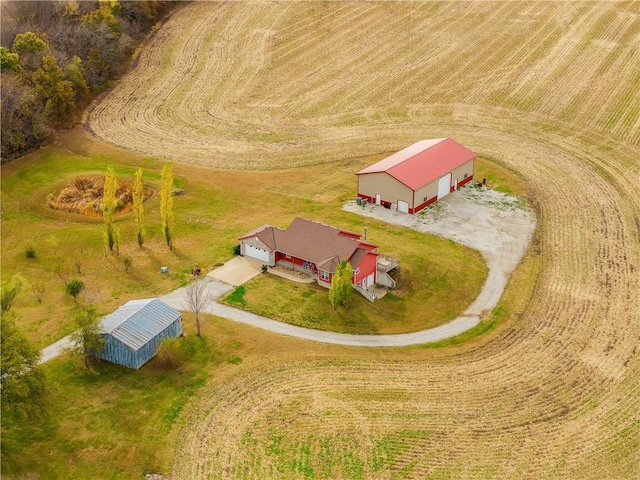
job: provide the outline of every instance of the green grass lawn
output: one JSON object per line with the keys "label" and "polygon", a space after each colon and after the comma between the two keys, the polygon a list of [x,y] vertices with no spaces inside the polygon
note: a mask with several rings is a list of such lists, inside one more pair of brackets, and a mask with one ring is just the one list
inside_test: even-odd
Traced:
{"label": "green grass lawn", "polygon": [[389,229],[385,232],[393,238],[397,234],[403,236],[399,270],[395,273],[398,287],[372,303],[355,291],[344,305],[333,309],[328,298],[328,289],[315,284],[302,284],[270,274],[263,274],[231,292],[221,301],[227,304],[248,310],[261,315],[296,325],[317,329],[357,334],[386,334],[410,332],[433,327],[455,318],[467,308],[478,295],[486,277],[487,269],[478,253],[448,240],[409,231],[399,232]]}
{"label": "green grass lawn", "polygon": [[[116,223],[121,232],[121,255],[105,254],[101,219],[53,210],[46,205],[47,194],[58,191],[70,180],[80,174],[105,172],[112,165],[119,178],[131,178],[138,166],[143,166],[145,183],[158,190],[161,161],[137,156],[111,147],[93,150],[81,133],[71,132],[59,147],[47,147],[2,168],[2,278],[8,279],[17,274],[24,278],[25,286],[14,307],[20,318],[20,326],[40,348],[72,332],[75,303],[64,291],[63,278],[80,278],[86,285],[86,297],[96,304],[100,315],[109,314],[128,300],[162,295],[186,283],[193,265],[208,271],[230,259],[239,236],[267,222],[285,228],[296,215],[359,232],[368,227],[368,240],[379,245],[379,251],[398,257],[401,263],[399,285],[393,295],[372,304],[355,296],[346,307],[335,310],[330,307],[324,290],[307,289],[305,302],[296,301],[297,287],[289,282],[256,288],[256,284],[247,285],[249,308],[289,322],[326,329],[358,333],[390,333],[428,328],[453,318],[469,304],[479,291],[486,273],[478,254],[455,243],[342,211],[341,206],[354,190],[353,172],[371,159],[357,159],[341,164],[309,168],[308,176],[327,187],[320,198],[307,186],[301,191],[298,170],[259,173],[219,171],[181,165],[174,165],[175,185],[185,194],[174,197],[175,224],[174,251],[169,251],[162,239],[158,195],[145,202],[145,219],[148,239],[143,248],[137,247],[132,213],[117,216]],[[290,298],[290,305],[260,307],[260,295],[267,299],[276,288],[282,298]],[[25,249],[28,245],[36,251],[36,258],[26,258]],[[125,272],[123,256],[131,257],[132,268]],[[40,302],[33,293],[38,286],[44,291]],[[169,266],[169,274],[160,273],[160,266]]]}

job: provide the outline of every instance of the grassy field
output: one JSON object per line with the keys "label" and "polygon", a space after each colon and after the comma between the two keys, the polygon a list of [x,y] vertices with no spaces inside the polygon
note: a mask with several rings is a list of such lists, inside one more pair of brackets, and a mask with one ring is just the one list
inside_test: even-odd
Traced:
{"label": "grassy field", "polygon": [[[487,159],[477,174],[503,190],[526,190],[539,215],[535,241],[498,306],[474,331],[436,345],[398,349],[354,349],[298,341],[218,320],[206,323],[218,352],[200,366],[204,372],[166,435],[155,443],[157,451],[140,448],[135,459],[125,456],[126,438],[100,451],[95,468],[80,460],[97,451],[98,438],[65,450],[58,472],[83,473],[83,466],[104,478],[126,477],[109,460],[122,456],[130,477],[152,467],[179,478],[388,478],[525,478],[634,479],[640,476],[639,298],[640,225],[640,5],[636,2],[195,2],[178,11],[141,51],[137,66],[88,114],[88,126],[106,145],[75,131],[58,146],[78,157],[79,169],[100,170],[116,156],[124,173],[143,163],[153,183],[161,163],[148,157],[174,160],[177,178],[198,178],[182,187],[213,193],[210,208],[178,196],[175,201],[213,224],[191,223],[190,244],[178,244],[178,254],[168,254],[157,241],[154,268],[168,262],[172,276],[158,279],[158,288],[178,286],[194,263],[223,261],[236,236],[264,222],[284,226],[299,212],[360,232],[365,222],[336,208],[355,193],[353,171],[419,139],[451,136]],[[15,194],[20,188],[38,195],[38,164],[44,151],[3,169],[3,277],[25,267],[19,215],[43,222],[30,236],[45,260],[49,221],[75,235],[99,237],[99,226],[68,224],[26,207],[32,196]],[[110,300],[122,276],[120,266],[99,258],[94,271],[105,272],[105,308],[125,299]],[[64,410],[54,410],[63,442],[77,426]],[[44,343],[44,330],[65,331],[55,324],[38,327],[25,315],[25,326]],[[215,213],[225,204],[240,209],[244,214],[222,223]],[[24,435],[13,444],[26,458],[36,458],[30,439]],[[165,413],[176,395],[167,386],[166,397],[149,403]],[[46,367],[54,378],[65,379],[63,358]],[[168,424],[137,421],[151,438]],[[5,197],[5,182],[13,169],[22,178]],[[57,293],[46,301],[71,308],[71,300]],[[223,240],[213,246],[200,240],[213,231]],[[142,159],[108,145],[117,144],[143,155]],[[29,471],[44,472],[46,458]],[[519,176],[522,183],[508,181],[508,173]],[[61,156],[57,166],[64,175],[66,164]],[[380,244],[392,254],[394,243]],[[136,409],[143,401],[133,394]]]}

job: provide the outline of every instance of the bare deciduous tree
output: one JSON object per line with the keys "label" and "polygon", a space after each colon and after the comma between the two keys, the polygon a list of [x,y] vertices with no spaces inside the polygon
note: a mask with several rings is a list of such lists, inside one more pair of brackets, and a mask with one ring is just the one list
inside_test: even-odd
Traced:
{"label": "bare deciduous tree", "polygon": [[208,288],[206,280],[202,279],[198,279],[191,282],[186,289],[185,302],[185,308],[195,313],[194,314],[197,328],[197,335],[201,337],[200,326],[200,313],[204,311],[210,304],[214,300]]}

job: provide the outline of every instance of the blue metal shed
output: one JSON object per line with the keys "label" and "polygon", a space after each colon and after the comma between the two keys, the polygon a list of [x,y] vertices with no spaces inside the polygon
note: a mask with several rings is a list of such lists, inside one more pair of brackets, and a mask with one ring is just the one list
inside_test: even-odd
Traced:
{"label": "blue metal shed", "polygon": [[163,339],[170,337],[179,337],[182,333],[182,315],[176,310],[160,300],[156,299],[131,300],[111,314],[103,318],[100,323],[100,334],[105,340],[104,351],[92,354],[96,357],[134,369],[138,369],[145,363],[155,356],[158,345]]}

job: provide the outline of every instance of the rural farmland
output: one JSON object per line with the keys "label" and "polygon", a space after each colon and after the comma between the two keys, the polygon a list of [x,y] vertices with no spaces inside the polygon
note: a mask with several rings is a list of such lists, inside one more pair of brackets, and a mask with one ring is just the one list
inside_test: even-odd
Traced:
{"label": "rural farmland", "polygon": [[538,263],[529,296],[517,299],[522,307],[487,337],[466,345],[443,348],[363,349],[320,345],[247,330],[245,342],[255,351],[246,362],[211,375],[181,412],[175,426],[171,478],[346,478],[522,478],[631,479],[640,477],[640,24],[639,2],[355,2],[196,2],[182,7],[152,36],[129,73],[87,113],[85,128],[99,140],[140,154],[207,169],[213,177],[245,179],[243,201],[251,213],[254,182],[262,195],[271,191],[254,173],[298,179],[277,184],[272,192],[340,208],[339,199],[355,195],[355,174],[366,156],[389,154],[419,139],[451,137],[522,179],[538,215],[537,230],[529,255]]}

